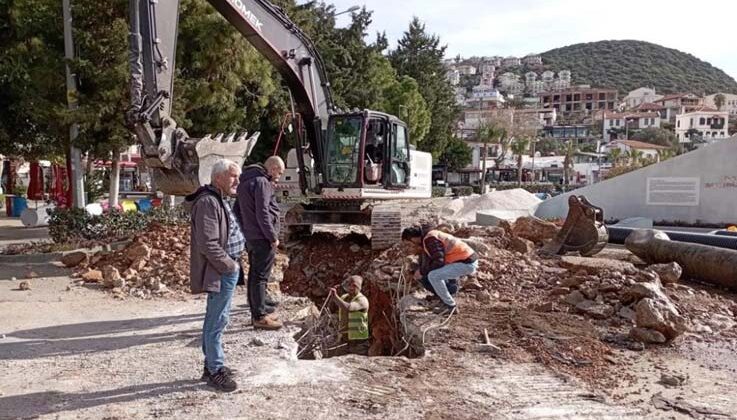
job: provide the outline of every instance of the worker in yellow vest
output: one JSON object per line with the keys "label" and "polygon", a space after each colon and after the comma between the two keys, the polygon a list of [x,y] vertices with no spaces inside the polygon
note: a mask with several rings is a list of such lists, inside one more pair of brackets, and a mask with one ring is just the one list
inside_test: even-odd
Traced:
{"label": "worker in yellow vest", "polygon": [[402,233],[402,240],[411,243],[421,256],[420,268],[414,274],[416,280],[420,281],[424,287],[438,297],[442,301],[434,312],[441,313],[448,313],[456,309],[456,303],[452,295],[458,291],[457,281],[460,277],[474,274],[478,267],[478,257],[475,251],[463,241],[447,233],[426,226],[422,227],[408,227]]}
{"label": "worker in yellow vest", "polygon": [[330,296],[339,308],[339,318],[343,340],[347,353],[367,355],[369,346],[369,321],[368,317],[369,301],[361,292],[363,280],[361,276],[353,275],[348,278],[344,283],[344,289],[348,292],[339,297],[336,288],[330,288]]}

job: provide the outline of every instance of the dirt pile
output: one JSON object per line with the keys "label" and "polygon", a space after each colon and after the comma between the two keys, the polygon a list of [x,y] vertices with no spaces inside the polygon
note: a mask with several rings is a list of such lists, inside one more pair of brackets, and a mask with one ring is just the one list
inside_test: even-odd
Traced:
{"label": "dirt pile", "polygon": [[186,225],[161,225],[155,224],[145,232],[136,236],[130,243],[120,250],[109,252],[99,251],[88,259],[82,259],[76,269],[75,275],[86,283],[96,283],[108,290],[117,298],[132,296],[140,298],[148,298],[176,292],[189,292],[190,227]]}
{"label": "dirt pile", "polygon": [[[458,299],[460,310],[447,325],[428,334],[424,345],[448,347],[453,351],[473,351],[485,345],[484,329],[488,332],[492,344],[501,350],[495,357],[521,361],[538,361],[557,371],[573,375],[601,389],[628,378],[625,367],[629,362],[621,357],[621,351],[641,351],[650,346],[666,345],[684,335],[704,340],[717,335],[735,334],[734,310],[737,305],[718,291],[696,290],[679,282],[680,268],[672,264],[664,266],[636,266],[627,260],[632,258],[627,251],[605,253],[608,258],[561,257],[539,254],[539,245],[514,233],[534,233],[525,219],[520,226],[486,227],[445,224],[438,227],[465,240],[481,255],[477,274],[462,281]],[[372,341],[371,354],[393,355],[412,349],[401,319],[410,315],[396,311],[402,297],[422,289],[412,278],[412,266],[416,260],[400,245],[381,253],[371,252],[365,237],[358,235],[339,237],[321,232],[289,250],[289,262],[281,289],[291,294],[309,296],[320,307],[329,288],[338,285],[347,276],[357,274],[364,277],[364,291],[371,301],[370,322]],[[437,324],[442,320],[430,311],[431,304],[421,299],[408,304],[406,310],[418,315],[418,323]]]}

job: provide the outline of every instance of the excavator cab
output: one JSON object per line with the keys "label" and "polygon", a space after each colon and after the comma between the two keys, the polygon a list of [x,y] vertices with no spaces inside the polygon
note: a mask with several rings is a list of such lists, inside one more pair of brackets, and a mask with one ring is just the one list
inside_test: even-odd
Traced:
{"label": "excavator cab", "polygon": [[325,187],[350,188],[370,187],[403,188],[408,187],[410,168],[410,153],[408,131],[405,123],[395,117],[375,111],[365,111],[358,113],[332,115],[329,119],[324,145],[326,155],[324,161],[324,183]]}

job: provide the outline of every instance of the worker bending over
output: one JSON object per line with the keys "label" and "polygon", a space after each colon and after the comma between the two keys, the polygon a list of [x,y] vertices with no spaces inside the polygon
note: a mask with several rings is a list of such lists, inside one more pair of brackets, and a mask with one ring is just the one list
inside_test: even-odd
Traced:
{"label": "worker bending over", "polygon": [[421,282],[425,288],[435,294],[442,302],[435,312],[446,313],[456,308],[456,303],[452,295],[456,293],[458,288],[457,281],[460,277],[474,274],[478,266],[478,257],[475,251],[463,241],[449,234],[424,226],[406,228],[402,233],[402,240],[413,244],[416,252],[421,255],[420,269],[416,270],[414,275],[415,279]]}
{"label": "worker bending over", "polygon": [[335,288],[330,288],[330,296],[339,308],[339,319],[342,336],[342,344],[347,345],[342,347],[346,349],[345,353],[367,355],[369,346],[369,321],[368,317],[369,301],[361,292],[363,280],[360,276],[354,275],[348,278],[344,283],[344,289],[348,292],[339,297]]}

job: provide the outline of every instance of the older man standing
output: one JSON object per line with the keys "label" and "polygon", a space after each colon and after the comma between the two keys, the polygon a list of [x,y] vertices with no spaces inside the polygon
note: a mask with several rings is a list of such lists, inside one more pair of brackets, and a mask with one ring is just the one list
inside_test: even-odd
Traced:
{"label": "older man standing", "polygon": [[277,248],[279,244],[280,212],[274,193],[274,186],[284,172],[286,166],[279,156],[272,156],[265,161],[263,165],[259,164],[251,165],[245,168],[240,178],[240,184],[237,190],[237,210],[246,241],[249,260],[249,268],[247,284],[249,305],[252,317],[253,327],[257,329],[276,330],[282,327],[282,323],[278,319],[276,314],[269,314],[274,308],[267,308],[266,301],[266,287],[273,266]]}
{"label": "older man standing", "polygon": [[228,324],[231,302],[237,282],[242,273],[240,259],[245,246],[244,237],[233,212],[225,198],[234,195],[239,182],[240,168],[234,162],[223,159],[213,165],[211,175],[211,184],[201,187],[194,193],[186,197],[186,203],[191,206],[191,255],[190,272],[192,293],[207,293],[207,303],[202,335],[202,348],[205,358],[205,367],[202,379],[207,381],[209,385],[219,390],[229,392],[238,388],[231,370],[225,366],[222,339],[223,332]]}

